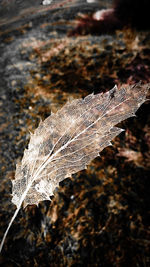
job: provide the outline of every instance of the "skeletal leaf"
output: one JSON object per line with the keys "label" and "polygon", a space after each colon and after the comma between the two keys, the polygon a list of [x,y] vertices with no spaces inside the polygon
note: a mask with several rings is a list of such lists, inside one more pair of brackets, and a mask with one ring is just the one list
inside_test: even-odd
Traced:
{"label": "skeletal leaf", "polygon": [[103,150],[106,146],[110,145],[111,140],[120,133],[122,132],[122,129],[113,126],[129,117],[134,116],[137,110],[146,99],[146,95],[149,88],[150,84],[145,85],[137,84],[133,86],[122,87],[119,91],[116,86],[111,90],[104,94],[91,94],[83,99],[77,99],[66,103],[63,108],[56,113],[50,116],[42,122],[31,136],[28,148],[24,151],[24,155],[21,162],[16,167],[15,179],[12,183],[13,186],[12,191],[12,201],[17,207],[14,216],[13,216],[5,233],[0,248],[1,250],[9,229],[11,225],[18,213],[22,204],[25,206],[34,204],[38,205],[39,202],[45,200],[50,200],[50,196],[54,195],[54,191],[61,181],[75,173],[86,168],[90,161],[99,155],[99,152]]}

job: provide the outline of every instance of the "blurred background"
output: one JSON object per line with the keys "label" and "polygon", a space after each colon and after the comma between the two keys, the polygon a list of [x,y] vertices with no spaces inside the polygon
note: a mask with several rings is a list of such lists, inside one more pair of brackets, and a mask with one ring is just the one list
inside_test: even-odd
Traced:
{"label": "blurred background", "polygon": [[[22,158],[24,150],[28,145],[30,134],[38,126],[39,122],[63,106],[70,99],[84,97],[92,92],[97,93],[109,91],[114,85],[131,85],[140,81],[145,84],[150,82],[150,34],[147,23],[147,29],[139,29],[133,27],[132,20],[121,20],[112,10],[103,14],[100,22],[94,19],[93,15],[99,10],[112,8],[112,1],[78,1],[72,0],[54,1],[49,5],[44,5],[38,0],[0,0],[0,169],[0,241],[15,210],[15,206],[11,202],[11,180],[14,179],[16,163]],[[29,206],[25,210],[21,209],[7,236],[0,259],[0,266],[47,266],[81,266],[122,267],[127,266],[148,267],[150,263],[149,210],[150,128],[149,103],[148,101],[137,111],[137,117],[131,118],[119,124],[118,126],[127,130],[113,140],[113,146],[107,148],[85,170],[76,174],[62,182],[56,191],[51,202],[47,201],[40,203],[39,207]],[[147,8],[143,5],[149,1],[139,1],[141,13],[140,22],[142,16],[147,19]],[[123,14],[130,14],[130,7]],[[121,3],[124,1],[115,1]]]}

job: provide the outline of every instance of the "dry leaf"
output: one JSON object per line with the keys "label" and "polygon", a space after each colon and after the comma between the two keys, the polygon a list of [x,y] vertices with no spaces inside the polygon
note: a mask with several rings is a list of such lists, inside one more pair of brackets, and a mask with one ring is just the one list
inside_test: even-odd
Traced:
{"label": "dry leaf", "polygon": [[143,156],[141,152],[135,151],[131,149],[127,148],[120,148],[119,150],[119,154],[118,152],[117,156],[124,157],[127,159],[124,161],[128,162],[133,161],[135,165],[139,167],[143,167],[143,164],[142,163],[144,159],[143,160]]}
{"label": "dry leaf", "polygon": [[50,196],[52,196],[56,187],[59,186],[60,181],[61,181],[75,173],[86,168],[90,161],[99,155],[99,152],[103,150],[106,146],[111,145],[110,141],[123,130],[113,126],[129,117],[134,116],[137,110],[145,100],[147,92],[150,86],[149,84],[145,85],[137,84],[138,85],[122,87],[119,91],[116,86],[111,90],[104,94],[102,93],[95,95],[93,94],[89,95],[83,99],[78,99],[68,103],[60,110],[55,114],[53,114],[41,123],[32,135],[27,149],[25,150],[23,158],[20,164],[17,163],[15,179],[12,183],[13,185],[12,194],[13,196],[12,201],[17,207],[16,211],[11,220],[1,243],[0,250],[2,249],[6,236],[11,225],[18,213],[22,204],[25,206],[34,204],[38,205],[39,202],[45,200],[50,200]]}

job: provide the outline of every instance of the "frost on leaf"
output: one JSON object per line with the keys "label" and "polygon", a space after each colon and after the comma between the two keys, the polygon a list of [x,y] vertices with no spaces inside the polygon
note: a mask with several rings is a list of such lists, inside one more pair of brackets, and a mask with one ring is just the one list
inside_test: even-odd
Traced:
{"label": "frost on leaf", "polygon": [[137,110],[146,98],[146,93],[148,89],[148,85],[142,85],[138,84],[134,86],[122,87],[119,91],[116,87],[104,94],[102,93],[96,95],[92,94],[82,99],[73,100],[71,103],[69,102],[60,110],[55,114],[53,114],[43,121],[31,136],[28,148],[25,152],[21,163],[17,165],[15,179],[13,182],[13,196],[12,201],[18,208],[21,199],[25,207],[30,204],[37,204],[41,201],[46,200],[50,200],[50,196],[53,195],[55,189],[61,181],[75,173],[86,168],[90,161],[99,155],[99,152],[109,145],[111,140],[123,130],[114,126],[123,120],[134,115]]}

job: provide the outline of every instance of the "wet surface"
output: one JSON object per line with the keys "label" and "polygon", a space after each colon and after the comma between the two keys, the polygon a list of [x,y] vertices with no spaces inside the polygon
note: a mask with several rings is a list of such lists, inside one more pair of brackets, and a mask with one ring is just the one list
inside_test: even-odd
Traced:
{"label": "wet surface", "polygon": [[[39,208],[32,206],[22,209],[10,230],[0,257],[1,266],[132,266],[149,266],[149,246],[150,242],[149,233],[149,173],[150,163],[149,102],[146,102],[137,113],[137,118],[132,118],[118,125],[127,130],[113,141],[113,147],[109,147],[101,153],[101,157],[94,160],[87,169],[62,182],[55,194],[51,203],[47,201],[40,204]],[[150,82],[150,32],[135,32],[127,28],[117,32],[113,35],[74,37],[67,37],[68,31],[74,27],[74,19],[82,11],[78,6],[64,9],[52,10],[42,15],[35,14],[31,19],[26,18],[18,24],[17,22],[1,25],[0,40],[0,134],[0,165],[1,169],[0,204],[0,234],[1,238],[16,207],[11,202],[11,179],[14,179],[16,161],[21,158],[29,140],[29,132],[36,128],[40,120],[50,115],[51,111],[55,112],[69,99],[83,97],[92,92],[96,93],[109,90],[116,84],[130,84],[141,81],[145,83]],[[95,8],[85,4],[83,12],[95,11]]]}

